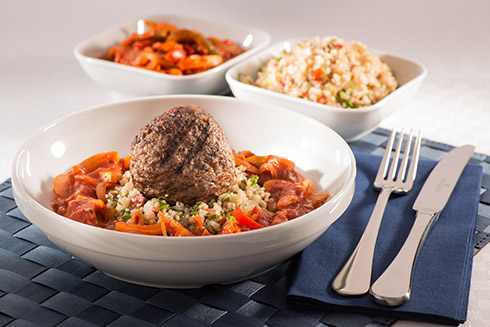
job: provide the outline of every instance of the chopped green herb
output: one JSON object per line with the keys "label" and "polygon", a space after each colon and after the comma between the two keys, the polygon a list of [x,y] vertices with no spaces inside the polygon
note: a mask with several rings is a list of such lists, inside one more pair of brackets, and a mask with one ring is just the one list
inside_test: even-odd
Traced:
{"label": "chopped green herb", "polygon": [[348,86],[353,89],[356,87],[351,83],[349,83]]}
{"label": "chopped green herb", "polygon": [[253,175],[250,179],[251,186],[256,185],[258,181],[259,178],[258,175]]}
{"label": "chopped green herb", "polygon": [[199,206],[205,202],[202,201],[198,201],[193,208],[190,213],[191,216],[197,215],[199,211]]}
{"label": "chopped green herb", "polygon": [[345,100],[341,102],[344,107],[347,108],[357,108],[359,107],[358,104],[354,103],[350,100]]}
{"label": "chopped green herb", "polygon": [[242,182],[241,183],[246,187],[247,187],[247,183],[246,179],[244,179],[240,181]]}
{"label": "chopped green herb", "polygon": [[129,210],[125,210],[122,216],[121,215],[121,219],[122,219],[126,222],[131,218],[131,214]]}
{"label": "chopped green herb", "polygon": [[163,200],[167,197],[165,196],[161,196],[157,198],[158,203],[159,201],[158,211],[161,211],[169,207],[169,204],[168,204]]}
{"label": "chopped green herb", "polygon": [[232,216],[229,212],[226,216],[228,219],[236,223],[237,223],[237,221],[234,216]]}

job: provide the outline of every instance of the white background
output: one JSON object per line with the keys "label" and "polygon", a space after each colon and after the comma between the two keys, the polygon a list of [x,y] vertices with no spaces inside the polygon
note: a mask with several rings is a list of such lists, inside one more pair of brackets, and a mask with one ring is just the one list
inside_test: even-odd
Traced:
{"label": "white background", "polygon": [[421,127],[426,138],[455,145],[466,143],[476,145],[478,152],[490,154],[490,57],[490,1],[428,1],[420,0],[402,1],[281,1],[275,0],[219,1],[94,1],[43,1],[1,0],[0,5],[0,155],[0,179],[9,178],[11,161],[16,150],[32,134],[55,119],[90,106],[113,101],[122,97],[101,88],[85,76],[72,54],[73,49],[78,42],[114,25],[151,13],[171,13],[199,16],[256,27],[270,32],[272,43],[295,36],[324,35],[336,35],[348,40],[358,40],[371,47],[413,58],[428,67],[429,75],[414,99],[382,123],[381,127],[391,127],[395,125]]}
{"label": "white background", "polygon": [[[229,0],[197,1],[127,1],[123,0],[43,1],[1,0],[0,5],[0,181],[10,177],[11,160],[22,143],[36,131],[59,117],[92,106],[117,100],[122,97],[99,87],[84,74],[71,53],[78,42],[112,26],[145,15],[156,13],[184,14],[257,27],[270,33],[272,43],[295,36],[336,35],[349,41],[358,40],[370,47],[415,59],[427,67],[429,74],[415,98],[381,124],[388,128],[396,125],[422,128],[425,137],[432,140],[457,145],[468,143],[476,146],[478,152],[490,155],[490,1],[445,1],[427,0],[393,1],[371,0],[366,1],[262,0],[233,1]],[[483,317],[490,317],[490,301],[472,289],[468,326],[483,326]],[[490,275],[481,270],[482,286],[490,293]],[[487,261],[480,263],[490,266],[490,259],[479,254],[476,259]]]}

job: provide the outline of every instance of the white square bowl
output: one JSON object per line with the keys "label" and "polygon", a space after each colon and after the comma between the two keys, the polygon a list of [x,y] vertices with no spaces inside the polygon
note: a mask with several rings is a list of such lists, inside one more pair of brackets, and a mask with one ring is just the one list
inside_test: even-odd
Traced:
{"label": "white square bowl", "polygon": [[[176,94],[184,93],[189,94],[223,94],[229,91],[227,84],[224,77],[226,71],[233,65],[252,56],[267,46],[270,41],[270,36],[265,31],[244,26],[178,15],[162,14],[142,17],[111,28],[80,43],[74,48],[74,54],[84,71],[96,82],[103,87],[127,96],[142,96]],[[245,49],[245,52],[210,70],[197,74],[181,76],[170,75],[121,64],[98,58],[110,49],[129,37],[132,33],[137,31],[137,24],[140,19],[171,23],[180,28],[193,29],[208,37],[212,36],[221,39],[229,39]]]}
{"label": "white square bowl", "polygon": [[329,126],[339,134],[348,142],[358,139],[374,130],[382,120],[390,115],[413,97],[427,74],[426,67],[412,60],[375,50],[370,50],[380,55],[381,59],[390,67],[399,84],[398,88],[380,101],[372,105],[360,108],[352,109],[340,108],[322,104],[265,89],[239,81],[238,74],[245,74],[256,80],[259,69],[263,67],[271,57],[278,57],[285,51],[287,51],[306,38],[295,38],[280,42],[248,58],[230,69],[226,74],[226,79],[235,97],[248,100],[276,105],[305,114]]}

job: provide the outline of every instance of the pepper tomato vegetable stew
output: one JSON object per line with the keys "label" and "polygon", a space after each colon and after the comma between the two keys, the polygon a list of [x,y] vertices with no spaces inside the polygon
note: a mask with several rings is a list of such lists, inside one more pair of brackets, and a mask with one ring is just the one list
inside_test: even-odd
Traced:
{"label": "pepper tomato vegetable stew", "polygon": [[223,132],[212,116],[196,105],[185,105],[168,110],[148,123],[132,141],[130,155],[121,158],[116,150],[96,154],[73,166],[70,170],[55,177],[53,187],[56,196],[50,204],[55,212],[70,219],[94,226],[125,232],[161,236],[203,236],[236,233],[259,229],[289,221],[320,207],[328,199],[329,194],[316,192],[314,183],[300,174],[292,161],[275,155],[257,155],[249,151],[236,152],[232,150]]}
{"label": "pepper tomato vegetable stew", "polygon": [[206,37],[197,31],[186,29],[181,29],[174,25],[166,22],[145,21],[146,30],[143,34],[134,33],[127,39],[111,49],[100,58],[118,63],[172,75],[187,75],[199,73],[215,67],[246,51],[229,39],[221,40],[214,37]]}

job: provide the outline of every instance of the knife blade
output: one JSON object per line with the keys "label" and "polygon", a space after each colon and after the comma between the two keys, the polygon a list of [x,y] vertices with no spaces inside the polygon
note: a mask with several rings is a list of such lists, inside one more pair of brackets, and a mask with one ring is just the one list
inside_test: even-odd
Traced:
{"label": "knife blade", "polygon": [[412,207],[416,212],[416,218],[411,230],[404,244],[392,262],[371,287],[369,292],[375,302],[388,306],[399,306],[409,300],[412,275],[413,270],[417,256],[422,247],[428,232],[447,203],[465,167],[474,151],[474,146],[468,145],[464,145],[451,151],[433,168],[416,199]]}

